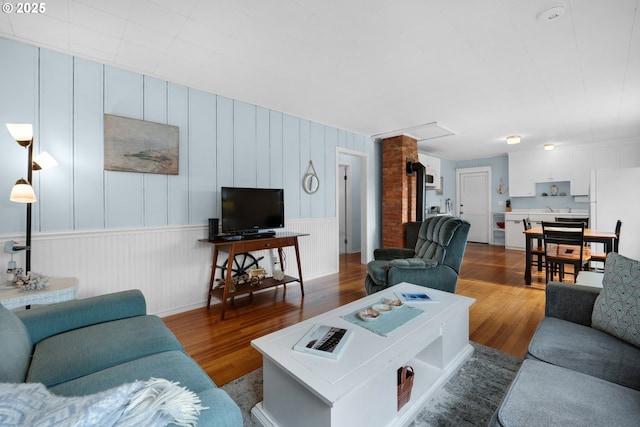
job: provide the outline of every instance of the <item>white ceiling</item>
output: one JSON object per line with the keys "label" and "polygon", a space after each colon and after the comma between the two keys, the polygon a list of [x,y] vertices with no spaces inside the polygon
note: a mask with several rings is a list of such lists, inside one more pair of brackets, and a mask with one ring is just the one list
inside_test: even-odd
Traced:
{"label": "white ceiling", "polygon": [[[377,135],[434,122],[456,134],[422,141],[419,149],[445,159],[458,160],[495,156],[514,150],[541,148],[543,143],[567,144],[640,139],[640,0],[295,0],[49,0],[43,14],[0,13],[0,36],[56,50],[272,109],[369,136]],[[536,20],[537,12],[557,4],[565,5],[565,15],[549,23]],[[521,134],[522,144],[506,147],[506,135]]]}

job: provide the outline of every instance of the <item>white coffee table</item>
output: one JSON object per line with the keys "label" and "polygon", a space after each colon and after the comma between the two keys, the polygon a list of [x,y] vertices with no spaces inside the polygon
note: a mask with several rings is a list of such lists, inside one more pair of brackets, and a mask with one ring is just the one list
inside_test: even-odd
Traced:
{"label": "white coffee table", "polygon": [[[475,299],[409,284],[403,283],[386,290],[363,298],[341,307],[252,341],[252,346],[263,354],[263,401],[252,409],[253,420],[264,426],[300,427],[341,426],[349,427],[357,425],[387,426],[407,424],[424,404],[457,370],[474,351],[469,342],[469,308]],[[425,311],[384,337],[339,317],[369,306],[399,292],[425,292],[437,302],[408,304]],[[350,329],[355,333],[337,361],[292,350],[293,345],[314,325],[318,323]],[[397,411],[397,369],[405,365],[413,366],[415,374],[411,399],[401,410]]]}

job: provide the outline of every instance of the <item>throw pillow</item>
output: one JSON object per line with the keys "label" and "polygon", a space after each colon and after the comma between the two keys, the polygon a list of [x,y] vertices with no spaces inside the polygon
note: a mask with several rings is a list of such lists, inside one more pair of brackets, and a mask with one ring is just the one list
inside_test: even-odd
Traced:
{"label": "throw pillow", "polygon": [[596,300],[592,314],[592,326],[640,348],[640,261],[633,260],[613,252],[607,256],[603,281],[603,288]]}

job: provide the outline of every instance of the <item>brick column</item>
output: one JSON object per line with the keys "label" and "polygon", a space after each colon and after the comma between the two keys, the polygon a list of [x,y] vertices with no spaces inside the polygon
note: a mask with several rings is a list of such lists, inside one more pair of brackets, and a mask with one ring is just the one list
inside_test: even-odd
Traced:
{"label": "brick column", "polygon": [[410,137],[402,135],[382,140],[382,247],[404,247],[406,222],[415,221],[416,193],[415,189],[416,181],[415,174],[407,177],[406,168],[407,160],[418,162],[417,141]]}

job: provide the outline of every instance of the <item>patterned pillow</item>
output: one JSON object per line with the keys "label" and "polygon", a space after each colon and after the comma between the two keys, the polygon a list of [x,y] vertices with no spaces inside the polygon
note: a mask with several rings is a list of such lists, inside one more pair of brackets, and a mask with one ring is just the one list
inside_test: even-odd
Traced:
{"label": "patterned pillow", "polygon": [[602,291],[596,299],[592,315],[592,327],[617,337],[640,348],[640,261],[633,260],[613,252],[608,254],[605,266]]}

